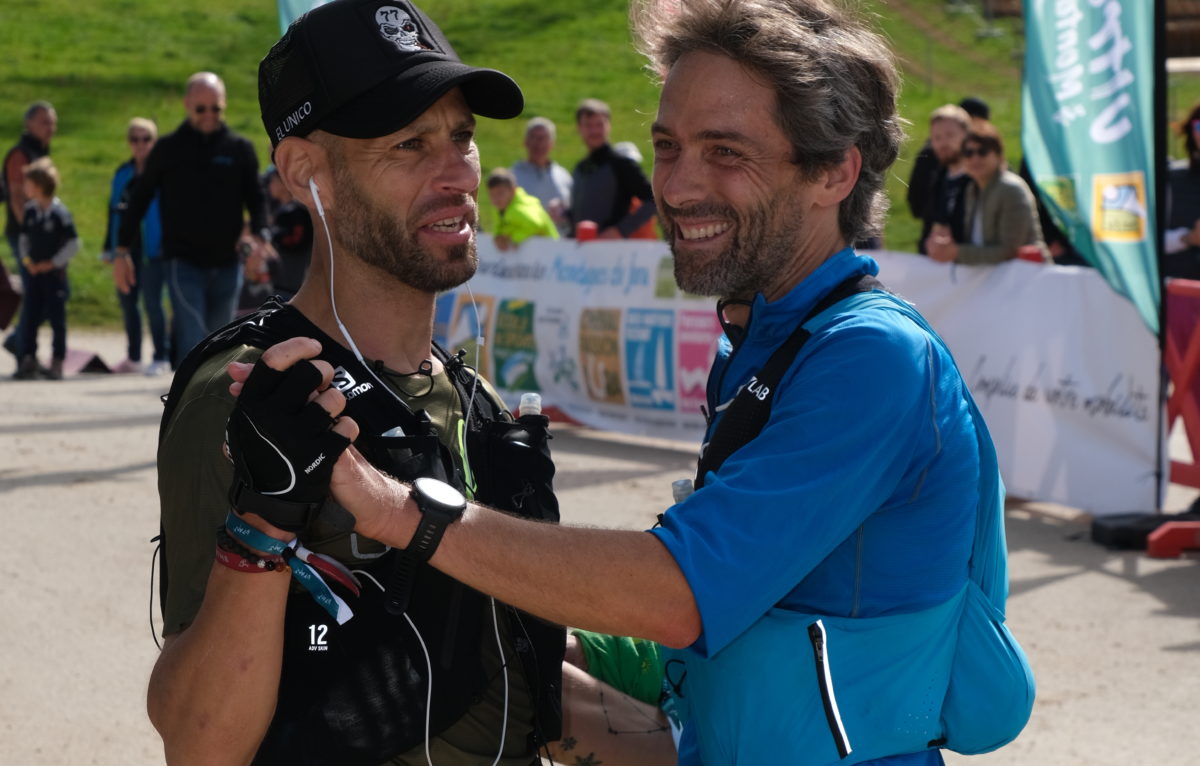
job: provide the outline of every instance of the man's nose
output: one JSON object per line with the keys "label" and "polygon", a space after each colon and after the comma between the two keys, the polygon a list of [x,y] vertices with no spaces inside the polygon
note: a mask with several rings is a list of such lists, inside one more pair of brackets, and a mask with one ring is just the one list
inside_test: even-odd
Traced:
{"label": "man's nose", "polygon": [[707,173],[703,163],[698,156],[684,152],[668,163],[655,162],[653,174],[653,191],[656,199],[661,199],[669,206],[679,208],[701,201],[707,197]]}
{"label": "man's nose", "polygon": [[437,183],[440,190],[458,193],[472,193],[478,188],[480,181],[480,169],[473,153],[465,153],[456,145],[452,145],[448,150],[442,153]]}

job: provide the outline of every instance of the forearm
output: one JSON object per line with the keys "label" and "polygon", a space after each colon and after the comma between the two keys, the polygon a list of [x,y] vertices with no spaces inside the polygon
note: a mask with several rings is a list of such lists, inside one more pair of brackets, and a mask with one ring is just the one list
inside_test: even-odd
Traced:
{"label": "forearm", "polygon": [[[556,525],[521,519],[472,504],[458,521],[450,525],[430,564],[461,582],[547,620],[603,632],[649,638],[672,647],[689,646],[700,633],[699,611],[686,580],[670,553],[651,535],[638,531],[592,529]],[[370,504],[371,527],[359,532],[400,549],[409,544],[420,517],[406,487],[371,470],[360,470],[353,498],[334,493],[353,512]]]}
{"label": "forearm", "polygon": [[9,165],[5,169],[7,196],[7,202],[13,215],[19,223],[22,219],[25,205],[27,200],[23,188],[23,169],[26,163],[18,161],[19,151],[9,161]]}
{"label": "forearm", "polygon": [[290,576],[277,572],[246,574],[215,564],[209,577],[204,602],[193,623],[183,632],[169,638],[151,674],[148,692],[148,715],[163,739],[167,762],[173,764],[225,764],[250,763],[275,712],[282,658],[284,614]]}
{"label": "forearm", "polygon": [[51,261],[55,268],[65,268],[78,252],[80,245],[80,239],[76,236],[64,244],[52,258]]}
{"label": "forearm", "polygon": [[617,227],[623,236],[627,237],[639,228],[645,223],[655,216],[656,209],[655,204],[652,199],[644,202],[638,209],[626,215],[617,223]]}
{"label": "forearm", "polygon": [[562,526],[521,519],[473,505],[459,522],[451,526],[431,563],[466,584],[549,621],[612,634],[645,637],[674,648],[690,645],[700,633],[700,615],[686,581],[671,555],[653,536],[641,531],[594,529]]}

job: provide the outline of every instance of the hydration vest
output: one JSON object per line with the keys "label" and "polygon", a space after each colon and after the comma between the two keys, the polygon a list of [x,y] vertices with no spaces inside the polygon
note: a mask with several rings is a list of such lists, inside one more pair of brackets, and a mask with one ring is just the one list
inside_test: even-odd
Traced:
{"label": "hydration vest", "polygon": [[[1018,736],[1031,714],[1035,691],[1033,675],[1023,651],[1004,624],[1007,572],[1003,511],[1004,496],[994,446],[976,405],[964,386],[964,394],[976,433],[980,457],[979,500],[967,584],[949,600],[918,612],[866,618],[837,617],[773,608],[712,657],[704,658],[691,651],[664,649],[666,675],[682,717],[691,722],[680,746],[680,765],[752,764],[761,763],[850,764],[942,746],[963,754],[988,753]],[[804,343],[834,315],[872,307],[899,312],[913,321],[944,349],[944,343],[914,308],[888,293],[871,277],[854,277],[842,283],[815,307],[755,376],[769,394],[760,398],[746,386],[739,391],[719,421],[698,464],[697,489],[731,454],[758,435],[768,420],[775,389]]]}
{"label": "hydration vest", "polygon": [[[334,383],[347,394],[346,411],[362,429],[355,445],[375,467],[405,482],[427,475],[448,482],[477,502],[521,516],[551,522],[560,519],[552,484],[554,466],[548,450],[548,418],[523,415],[518,423],[478,380],[475,371],[434,343],[433,348],[461,399],[464,417],[455,440],[463,454],[460,468],[423,411],[414,411],[382,387],[358,359],[293,308],[272,297],[256,312],[213,333],[184,358],[166,395],[161,436],[187,384],[201,364],[218,352],[246,344],[263,349],[293,336],[313,337],[323,345],[320,357],[345,376]],[[425,653],[407,621],[384,610],[384,593],[365,580],[360,597],[341,590],[355,617],[340,627],[304,590],[290,592],[285,615],[283,666],[276,712],[253,763],[373,766],[424,742],[428,675]],[[428,711],[431,737],[458,721],[489,683],[482,664],[483,641],[494,641],[486,596],[427,565],[418,569],[407,614],[421,632],[433,669],[432,703]],[[527,682],[535,711],[528,751],[561,737],[561,665],[565,644],[564,628],[497,602],[511,645],[523,673],[509,672],[509,684]],[[368,571],[386,588],[402,553],[371,540],[354,538],[365,549],[352,568]],[[166,598],[165,536],[160,567],[160,598]],[[307,531],[322,528],[324,509]],[[405,436],[380,436],[399,425]]]}

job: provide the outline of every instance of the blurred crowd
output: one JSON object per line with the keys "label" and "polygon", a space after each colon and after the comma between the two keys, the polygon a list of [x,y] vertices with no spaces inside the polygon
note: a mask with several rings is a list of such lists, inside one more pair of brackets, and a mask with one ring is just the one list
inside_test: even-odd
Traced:
{"label": "blurred crowd", "polygon": [[[101,258],[110,265],[128,342],[126,357],[112,367],[117,372],[163,375],[205,336],[276,294],[287,300],[300,288],[312,253],[313,225],[307,209],[292,197],[272,166],[260,173],[254,146],[225,123],[226,87],[216,74],[200,71],[184,83],[184,120],[163,137],[152,120],[134,116],[124,128],[129,157],[113,172]],[[990,106],[977,97],[934,109],[928,121],[928,137],[914,159],[907,194],[908,209],[923,225],[915,250],[941,263],[994,264],[1014,258],[1086,266],[1037,197],[1025,163],[1014,173],[1006,159],[1004,138],[990,121]],[[525,157],[509,167],[496,167],[486,178],[481,204],[493,207],[492,237],[498,249],[511,252],[531,237],[593,239],[660,238],[654,200],[636,143],[610,143],[613,113],[605,102],[590,98],[579,102],[574,124],[585,153],[570,170],[555,160],[558,127],[546,117],[529,118],[524,129]],[[54,105],[40,100],[25,110],[23,133],[4,156],[0,185],[5,207],[5,233],[20,291],[12,289],[6,269],[0,282],[0,327],[16,321],[2,345],[14,356],[16,379],[61,378],[66,348],[66,302],[70,294],[67,266],[82,246],[70,212],[57,195],[60,177],[49,155],[58,120]],[[1200,277],[1200,183],[1200,104],[1179,127],[1188,156],[1169,170],[1169,215],[1165,267],[1168,276]],[[39,361],[37,331],[45,323],[53,329],[49,365]],[[148,330],[152,356],[143,359],[143,333]],[[856,243],[866,248],[883,246],[879,240]]]}
{"label": "blurred crowd", "polygon": [[[262,172],[252,143],[225,124],[226,86],[217,74],[199,71],[184,83],[184,120],[170,133],[160,136],[156,122],[139,116],[129,120],[123,133],[130,157],[116,168],[111,181],[101,259],[110,266],[127,338],[126,357],[112,366],[114,373],[168,374],[188,351],[212,332],[276,294],[286,301],[300,289],[311,257],[314,228],[307,209],[293,198],[272,166]],[[486,179],[486,203],[494,208],[493,238],[499,250],[513,250],[530,237],[657,238],[654,201],[638,147],[629,141],[611,145],[612,111],[603,101],[586,98],[578,107],[575,124],[587,154],[569,171],[553,159],[558,130],[550,119],[534,116],[524,128],[525,159],[493,171]],[[57,195],[60,177],[49,156],[59,117],[53,105],[40,100],[26,109],[21,137],[5,154],[0,184],[6,215],[5,232],[19,289],[14,289],[5,264],[0,264],[0,328],[15,323],[2,344],[15,359],[15,379],[61,379],[67,349],[66,304],[71,292],[67,266],[82,246],[70,212]],[[38,354],[38,329],[48,322],[54,337],[48,365]],[[146,330],[150,341],[150,358],[142,355]]]}

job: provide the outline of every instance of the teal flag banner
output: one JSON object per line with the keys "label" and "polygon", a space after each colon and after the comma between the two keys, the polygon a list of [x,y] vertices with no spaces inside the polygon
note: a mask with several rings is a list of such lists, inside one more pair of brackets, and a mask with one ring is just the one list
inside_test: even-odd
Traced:
{"label": "teal flag banner", "polygon": [[1155,120],[1153,95],[1155,79],[1154,3],[1147,0],[1025,0],[1026,57],[1022,97],[1022,143],[1029,168],[1046,206],[1079,253],[1102,274],[1115,291],[1131,300],[1150,329],[1157,334],[1160,291],[1157,257],[1156,190],[1154,155]]}
{"label": "teal flag banner", "polygon": [[299,16],[315,7],[324,4],[328,0],[278,0],[278,5],[281,33],[285,33],[290,24]]}

